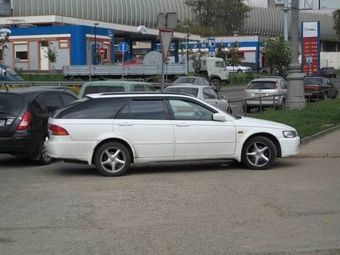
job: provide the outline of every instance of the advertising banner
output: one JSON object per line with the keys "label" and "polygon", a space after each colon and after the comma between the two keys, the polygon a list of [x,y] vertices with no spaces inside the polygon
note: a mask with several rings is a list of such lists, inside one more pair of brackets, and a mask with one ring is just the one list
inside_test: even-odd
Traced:
{"label": "advertising banner", "polygon": [[319,21],[315,22],[302,22],[302,58],[303,72],[308,75],[315,75],[319,74],[320,66],[320,52],[321,48],[320,39],[320,22]]}

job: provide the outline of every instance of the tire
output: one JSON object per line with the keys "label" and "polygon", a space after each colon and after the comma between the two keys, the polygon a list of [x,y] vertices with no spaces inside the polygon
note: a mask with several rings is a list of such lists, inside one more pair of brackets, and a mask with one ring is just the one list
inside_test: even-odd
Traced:
{"label": "tire", "polygon": [[107,176],[120,176],[124,174],[128,169],[131,163],[131,155],[128,149],[122,144],[118,142],[108,142],[101,145],[96,151],[94,155],[94,164],[96,168],[102,175]]}
{"label": "tire", "polygon": [[269,73],[265,70],[262,70],[261,73],[262,74],[266,74]]}
{"label": "tire", "polygon": [[212,78],[214,79],[211,79],[210,84],[214,86],[215,86],[216,90],[219,91],[220,91],[222,85],[220,80],[216,78]]}
{"label": "tire", "polygon": [[276,108],[280,110],[284,110],[286,106],[286,104],[285,99],[282,99],[281,104]]}
{"label": "tire", "polygon": [[40,142],[39,149],[38,153],[35,154],[30,156],[30,159],[37,162],[41,165],[46,165],[50,164],[53,160],[54,159],[50,157],[46,154],[46,150],[44,145],[45,143],[45,138]]}
{"label": "tire", "polygon": [[277,157],[277,150],[273,142],[269,138],[261,136],[255,136],[246,141],[243,147],[241,156],[242,162],[247,168],[255,170],[266,170],[270,168],[275,161]]}
{"label": "tire", "polygon": [[236,73],[242,73],[244,72],[240,69],[236,71],[238,72]]}

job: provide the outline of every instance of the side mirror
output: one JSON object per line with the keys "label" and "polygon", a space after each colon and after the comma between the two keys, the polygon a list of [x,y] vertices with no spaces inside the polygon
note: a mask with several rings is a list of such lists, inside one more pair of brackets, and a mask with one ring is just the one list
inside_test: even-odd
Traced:
{"label": "side mirror", "polygon": [[220,113],[216,113],[214,114],[213,115],[213,119],[214,121],[218,121],[223,122],[227,120],[225,116],[226,115],[224,115]]}

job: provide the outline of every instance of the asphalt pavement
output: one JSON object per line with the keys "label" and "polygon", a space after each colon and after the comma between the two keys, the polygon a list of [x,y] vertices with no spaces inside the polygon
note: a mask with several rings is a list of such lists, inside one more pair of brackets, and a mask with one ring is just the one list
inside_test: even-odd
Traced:
{"label": "asphalt pavement", "polygon": [[339,143],[340,139],[340,126],[336,126],[331,128],[304,139],[302,141],[300,148],[299,153],[296,157],[340,157],[340,147]]}

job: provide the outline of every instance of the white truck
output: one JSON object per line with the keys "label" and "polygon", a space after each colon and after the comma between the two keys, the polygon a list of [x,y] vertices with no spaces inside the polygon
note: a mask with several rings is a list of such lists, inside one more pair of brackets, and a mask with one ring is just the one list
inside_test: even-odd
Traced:
{"label": "white truck", "polygon": [[195,70],[196,75],[203,76],[207,78],[210,82],[210,84],[214,85],[215,86],[217,91],[219,91],[220,90],[223,83],[227,83],[229,79],[229,73],[226,67],[225,62],[222,58],[212,57],[198,57],[194,59],[193,66]]}
{"label": "white truck", "polygon": [[[100,80],[124,78],[141,79],[146,79],[153,76],[160,76],[162,73],[162,56],[160,52],[152,51],[145,55],[142,64],[132,65],[117,64],[109,65],[73,65],[63,66],[63,74],[66,79],[71,80]],[[200,64],[197,63],[198,59],[194,61],[194,68],[197,75],[204,76],[219,90],[222,83],[228,81],[228,72],[225,67],[223,59],[211,57],[199,57]],[[164,75],[166,75],[168,80],[172,80],[176,77],[187,74],[187,66],[185,62],[184,64],[170,64],[164,65]]]}

